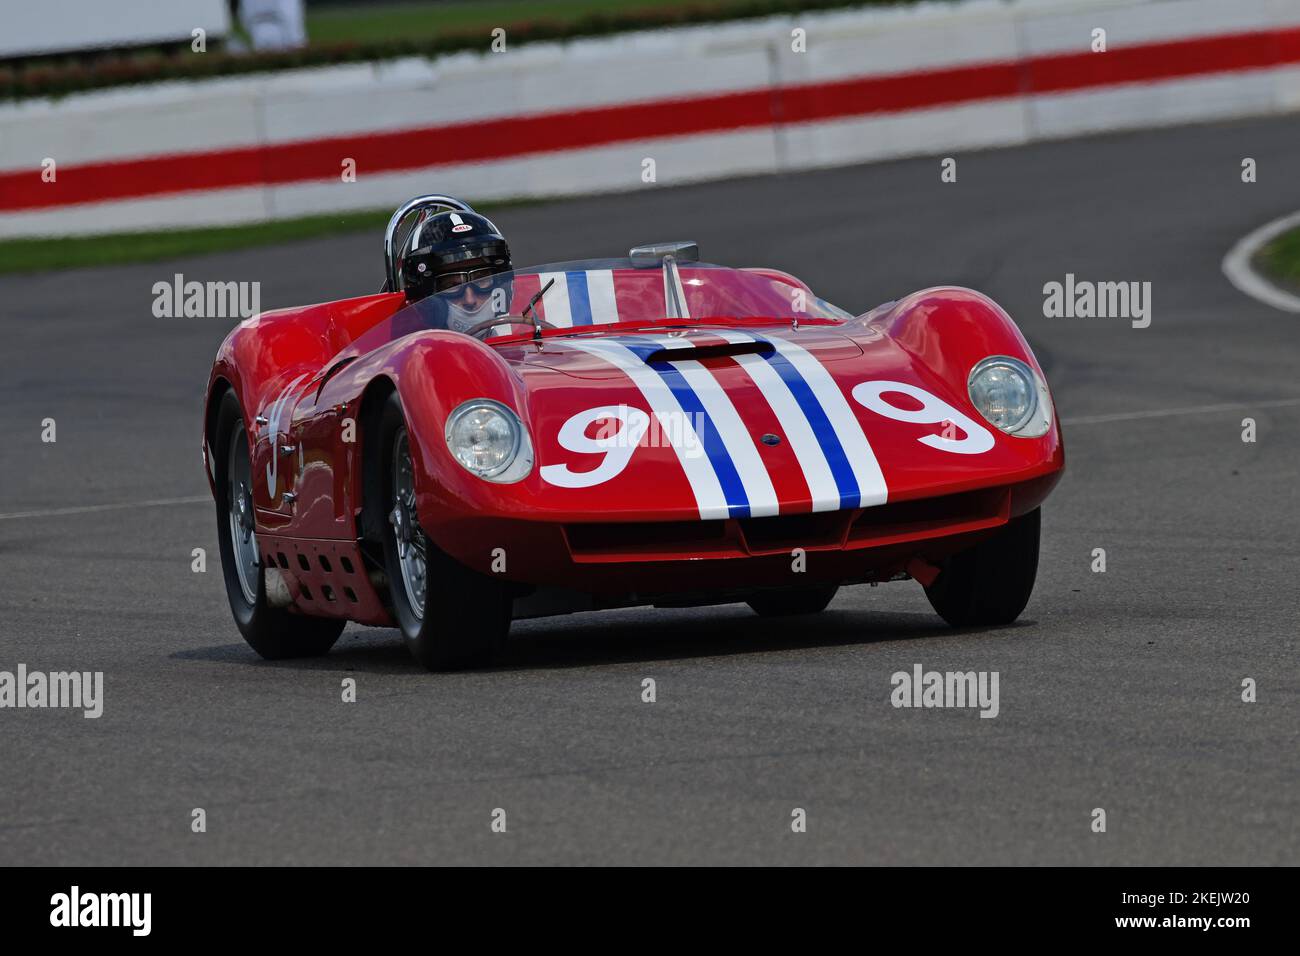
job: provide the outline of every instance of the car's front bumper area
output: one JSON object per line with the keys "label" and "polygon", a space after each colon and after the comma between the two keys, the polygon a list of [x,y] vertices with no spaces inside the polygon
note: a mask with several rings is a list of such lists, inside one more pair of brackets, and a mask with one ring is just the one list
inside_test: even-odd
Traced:
{"label": "car's front bumper area", "polygon": [[914,560],[936,564],[1039,505],[1061,476],[1055,472],[1020,483],[890,503],[870,508],[757,518],[616,522],[593,520],[562,522],[471,516],[447,519],[428,529],[439,546],[466,566],[522,584],[609,594],[669,595],[731,589],[777,587],[823,582],[845,583],[889,579],[904,573]]}

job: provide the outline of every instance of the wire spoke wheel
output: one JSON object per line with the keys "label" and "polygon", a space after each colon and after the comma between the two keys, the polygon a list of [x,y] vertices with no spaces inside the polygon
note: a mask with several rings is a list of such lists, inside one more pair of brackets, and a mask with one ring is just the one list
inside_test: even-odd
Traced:
{"label": "wire spoke wheel", "polygon": [[505,643],[511,622],[512,596],[504,579],[473,570],[441,549],[436,538],[438,511],[426,512],[429,532],[422,526],[417,508],[416,479],[423,488],[425,465],[412,456],[419,432],[409,430],[398,394],[393,391],[366,430],[375,452],[367,464],[374,492],[365,522],[373,541],[382,546],[388,607],[414,658],[430,671],[487,665]]}
{"label": "wire spoke wheel", "polygon": [[282,605],[272,605],[268,600],[267,577],[274,565],[266,565],[257,534],[254,500],[254,475],[249,437],[240,404],[233,391],[227,389],[218,400],[212,443],[216,527],[223,583],[235,622],[246,641],[262,658],[274,660],[327,654],[343,629],[344,619],[297,613]]}
{"label": "wire spoke wheel", "polygon": [[228,495],[228,526],[236,570],[241,591],[249,605],[256,604],[260,569],[259,549],[256,537],[252,493],[251,463],[245,427],[241,423],[233,431],[229,448]]}
{"label": "wire spoke wheel", "polygon": [[393,478],[392,496],[393,506],[388,519],[394,530],[398,561],[404,592],[411,611],[417,620],[423,620],[427,592],[428,548],[424,533],[418,522],[415,497],[413,464],[410,455],[407,429],[401,428],[393,444],[392,474]]}

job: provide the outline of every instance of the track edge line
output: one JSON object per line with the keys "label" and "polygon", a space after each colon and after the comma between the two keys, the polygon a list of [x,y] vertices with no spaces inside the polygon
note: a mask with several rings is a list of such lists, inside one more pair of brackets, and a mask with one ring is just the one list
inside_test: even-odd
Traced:
{"label": "track edge line", "polygon": [[1274,308],[1291,313],[1300,313],[1300,297],[1285,291],[1264,277],[1252,267],[1251,262],[1256,252],[1265,244],[1277,236],[1300,224],[1300,210],[1268,222],[1252,231],[1237,241],[1224,257],[1221,264],[1222,271],[1232,285],[1248,296]]}

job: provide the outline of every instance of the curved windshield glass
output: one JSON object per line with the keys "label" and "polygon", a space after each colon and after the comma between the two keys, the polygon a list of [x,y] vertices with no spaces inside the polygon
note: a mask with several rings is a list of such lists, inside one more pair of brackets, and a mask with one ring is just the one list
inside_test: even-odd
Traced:
{"label": "curved windshield glass", "polygon": [[486,335],[527,334],[534,315],[542,328],[572,328],[628,323],[692,322],[712,319],[759,318],[779,320],[847,319],[853,316],[814,295],[793,278],[772,270],[737,269],[697,262],[669,266],[637,267],[627,258],[547,264],[481,278],[438,293],[406,307],[392,319],[396,335],[424,329],[444,329]]}

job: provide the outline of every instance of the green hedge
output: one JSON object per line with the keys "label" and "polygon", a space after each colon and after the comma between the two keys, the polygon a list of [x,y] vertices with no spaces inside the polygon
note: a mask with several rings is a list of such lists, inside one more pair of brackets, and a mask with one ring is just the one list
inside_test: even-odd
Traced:
{"label": "green hedge", "polygon": [[[487,51],[491,39],[481,31],[450,33],[422,40],[400,40],[381,43],[312,45],[295,51],[234,54],[218,51],[165,54],[102,55],[92,60],[0,65],[0,100],[64,95],[72,92],[170,80],[190,80],[315,66],[380,61],[413,56],[430,58],[459,51]],[[569,22],[529,21],[506,24],[508,44],[518,45],[532,42],[603,36],[622,32],[842,8],[893,5],[915,0],[715,0],[682,7],[639,9],[586,15]]]}

